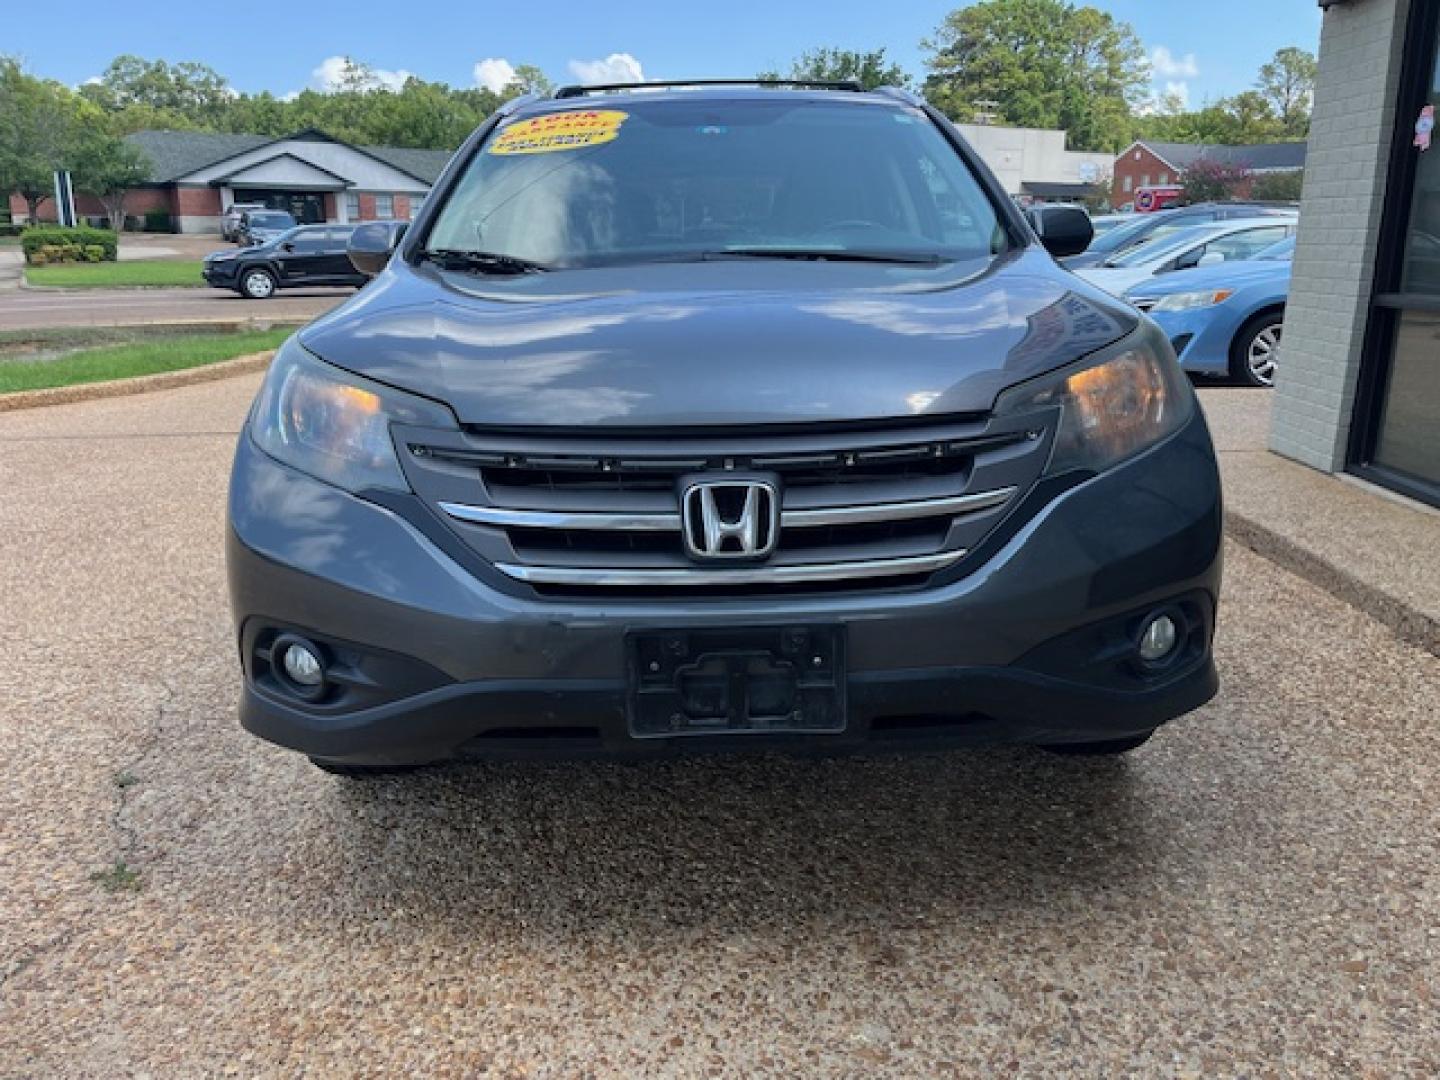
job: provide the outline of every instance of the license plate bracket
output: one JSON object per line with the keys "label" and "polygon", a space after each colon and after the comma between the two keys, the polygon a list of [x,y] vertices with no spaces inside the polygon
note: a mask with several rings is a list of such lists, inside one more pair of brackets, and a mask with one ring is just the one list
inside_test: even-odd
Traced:
{"label": "license plate bracket", "polygon": [[627,636],[627,708],[630,733],[635,738],[717,735],[841,733],[846,725],[845,690],[846,680],[844,627],[805,625],[634,632]]}

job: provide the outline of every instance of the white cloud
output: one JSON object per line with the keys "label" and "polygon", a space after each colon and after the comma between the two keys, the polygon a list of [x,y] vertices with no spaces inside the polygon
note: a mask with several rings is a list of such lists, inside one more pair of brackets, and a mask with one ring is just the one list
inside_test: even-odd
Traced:
{"label": "white cloud", "polygon": [[[332,92],[340,88],[345,82],[347,71],[351,62],[347,57],[336,55],[327,58],[312,71],[312,84],[322,92]],[[366,88],[385,89],[395,91],[401,89],[408,78],[412,77],[413,73],[404,69],[392,71],[378,68],[368,68]]]}
{"label": "white cloud", "polygon": [[1188,110],[1190,98],[1189,84],[1184,81],[1166,81],[1162,94],[1162,100],[1177,100],[1182,110]]}
{"label": "white cloud", "polygon": [[515,78],[515,69],[509,61],[503,58],[487,58],[475,63],[473,73],[476,84],[496,93],[500,93]]}
{"label": "white cloud", "polygon": [[1189,79],[1199,76],[1199,66],[1194,54],[1190,53],[1177,57],[1164,45],[1154,47],[1150,55],[1150,63],[1153,74],[1161,79]]}
{"label": "white cloud", "polygon": [[571,60],[568,64],[569,71],[582,84],[593,84],[639,82],[645,80],[640,62],[630,53],[613,53],[603,59],[583,61],[579,60]]}

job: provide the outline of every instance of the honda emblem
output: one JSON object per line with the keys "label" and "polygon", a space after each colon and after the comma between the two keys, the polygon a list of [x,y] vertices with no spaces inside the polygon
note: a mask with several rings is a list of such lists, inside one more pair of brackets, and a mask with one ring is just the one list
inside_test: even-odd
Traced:
{"label": "honda emblem", "polygon": [[697,479],[683,489],[682,500],[683,533],[687,552],[696,559],[757,559],[766,557],[774,551],[779,539],[780,498],[777,486],[771,481],[760,479]]}

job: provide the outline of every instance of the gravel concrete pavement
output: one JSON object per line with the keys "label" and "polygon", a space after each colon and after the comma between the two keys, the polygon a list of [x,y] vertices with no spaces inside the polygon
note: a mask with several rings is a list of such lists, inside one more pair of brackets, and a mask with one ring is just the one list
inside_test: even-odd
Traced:
{"label": "gravel concrete pavement", "polygon": [[1123,762],[1081,761],[1016,750],[820,761],[766,757],[653,764],[489,764],[358,784],[319,774],[303,760],[245,737],[234,723],[237,670],[224,596],[221,511],[232,438],[258,380],[254,376],[155,394],[0,415],[0,732],[7,763],[0,804],[0,1076],[389,1075],[1120,1075],[1433,1076],[1440,1072],[1440,723],[1440,664],[1359,613],[1242,549],[1231,548],[1220,633],[1221,697]]}

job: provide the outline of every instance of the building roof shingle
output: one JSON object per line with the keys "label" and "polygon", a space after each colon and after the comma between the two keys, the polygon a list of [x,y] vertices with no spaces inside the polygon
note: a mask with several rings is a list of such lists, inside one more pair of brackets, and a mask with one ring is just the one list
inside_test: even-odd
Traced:
{"label": "building roof shingle", "polygon": [[[160,130],[146,130],[129,135],[125,139],[148,157],[153,166],[149,182],[159,184],[172,183],[181,177],[239,155],[282,140],[260,135]],[[356,149],[428,184],[433,184],[452,155],[452,151],[357,145]],[[317,132],[303,132],[285,138],[326,137]]]}
{"label": "building roof shingle", "polygon": [[1306,158],[1306,142],[1285,142],[1245,145],[1215,145],[1141,140],[1140,144],[1175,168],[1183,171],[1202,158],[1227,166],[1242,166],[1253,171],[1303,169]]}

